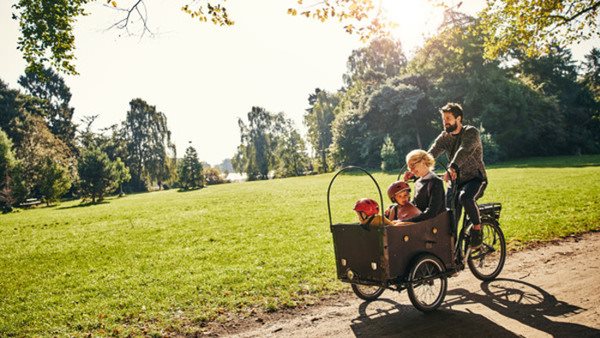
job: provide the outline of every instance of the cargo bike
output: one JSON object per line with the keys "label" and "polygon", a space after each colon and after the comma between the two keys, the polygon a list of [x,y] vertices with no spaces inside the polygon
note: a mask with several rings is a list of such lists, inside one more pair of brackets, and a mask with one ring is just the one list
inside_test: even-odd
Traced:
{"label": "cargo bike", "polygon": [[327,189],[327,201],[330,229],[332,233],[338,278],[343,282],[350,283],[353,291],[360,298],[367,301],[375,300],[387,289],[400,292],[407,289],[410,302],[419,310],[425,312],[433,311],[441,305],[447,292],[447,279],[456,275],[467,266],[478,279],[485,281],[492,280],[498,276],[503,268],[506,256],[505,238],[498,222],[502,205],[498,203],[479,204],[482,226],[482,246],[474,250],[469,247],[469,232],[472,225],[465,215],[459,233],[457,228],[458,222],[454,218],[457,208],[454,204],[446,211],[431,219],[412,224],[399,226],[332,223],[330,196],[332,186],[337,177],[344,172],[354,170],[367,174],[375,184],[379,193],[380,210],[382,218],[385,210],[381,190],[375,178],[366,170],[360,167],[350,166],[342,169],[335,174]]}

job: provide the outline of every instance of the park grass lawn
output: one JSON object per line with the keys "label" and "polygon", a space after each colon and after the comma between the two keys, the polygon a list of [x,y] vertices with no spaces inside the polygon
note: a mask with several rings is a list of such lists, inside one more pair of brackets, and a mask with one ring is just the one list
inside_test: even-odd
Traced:
{"label": "park grass lawn", "polygon": [[[198,332],[207,321],[225,322],[260,312],[313,303],[348,287],[336,280],[332,241],[327,213],[326,191],[333,174],[222,185],[190,192],[164,191],[108,199],[107,203],[80,207],[78,201],[66,202],[54,207],[43,207],[0,216],[0,336],[42,335],[46,336],[119,335],[154,335]],[[501,222],[510,247],[517,249],[534,241],[543,241],[600,228],[600,155],[582,159],[577,157],[531,160],[511,163],[518,168],[500,165],[489,170],[490,184],[481,202],[502,202],[503,208]],[[379,198],[374,184],[365,175],[343,175],[333,184],[332,201],[333,223],[354,221],[353,204],[360,197]],[[375,177],[384,190],[397,176],[376,172]]]}

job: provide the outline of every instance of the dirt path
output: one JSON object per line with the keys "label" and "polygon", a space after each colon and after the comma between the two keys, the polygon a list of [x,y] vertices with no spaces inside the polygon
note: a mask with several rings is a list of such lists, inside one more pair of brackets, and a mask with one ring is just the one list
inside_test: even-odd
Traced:
{"label": "dirt path", "polygon": [[458,276],[450,279],[445,303],[435,313],[423,314],[412,307],[405,292],[399,293],[387,291],[376,301],[366,304],[350,293],[341,296],[329,304],[260,319],[242,332],[228,332],[234,337],[310,337],[389,336],[512,336],[541,337],[545,336],[600,337],[600,233],[596,232],[550,244],[509,255],[504,269],[498,280],[488,283],[481,283],[467,269]]}

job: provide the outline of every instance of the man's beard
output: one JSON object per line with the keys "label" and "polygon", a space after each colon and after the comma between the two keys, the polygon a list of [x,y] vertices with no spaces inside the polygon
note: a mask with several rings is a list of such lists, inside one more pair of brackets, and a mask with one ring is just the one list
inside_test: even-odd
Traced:
{"label": "man's beard", "polygon": [[445,131],[449,133],[453,132],[457,129],[457,125],[456,123],[451,125],[447,124],[445,126]]}

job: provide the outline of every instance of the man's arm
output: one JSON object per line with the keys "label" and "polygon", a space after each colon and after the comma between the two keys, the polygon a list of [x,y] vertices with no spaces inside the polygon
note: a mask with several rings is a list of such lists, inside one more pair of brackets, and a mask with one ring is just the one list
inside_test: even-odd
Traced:
{"label": "man's arm", "polygon": [[428,151],[434,158],[436,158],[446,151],[447,151],[447,147],[444,136],[447,134],[443,131],[435,140],[433,144],[431,146]]}

